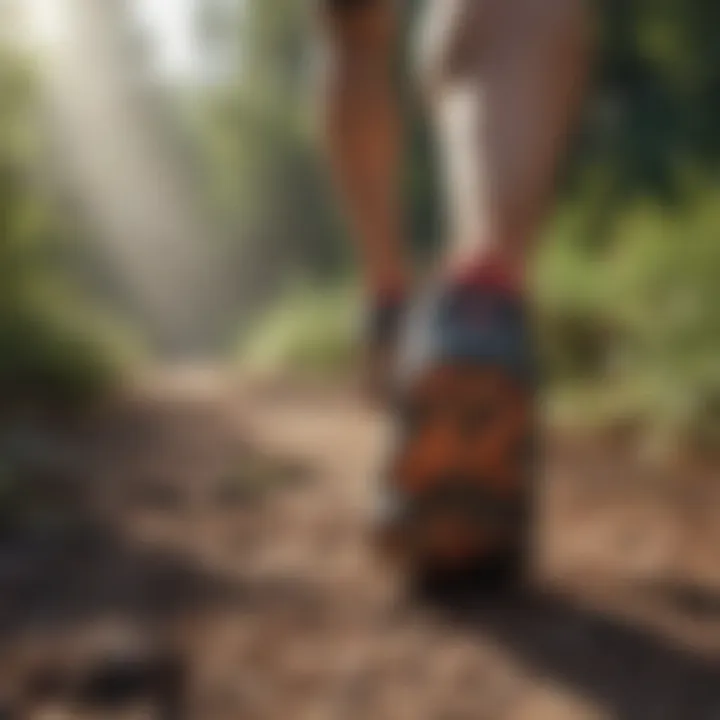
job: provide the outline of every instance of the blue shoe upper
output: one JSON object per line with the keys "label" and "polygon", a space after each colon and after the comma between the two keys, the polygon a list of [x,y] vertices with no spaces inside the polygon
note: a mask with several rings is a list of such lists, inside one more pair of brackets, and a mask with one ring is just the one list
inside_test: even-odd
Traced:
{"label": "blue shoe upper", "polygon": [[400,384],[433,365],[448,363],[472,363],[495,365],[508,371],[530,385],[535,385],[536,373],[535,350],[527,311],[521,299],[508,293],[491,288],[469,285],[437,287],[422,297],[410,312],[401,347],[398,370]]}

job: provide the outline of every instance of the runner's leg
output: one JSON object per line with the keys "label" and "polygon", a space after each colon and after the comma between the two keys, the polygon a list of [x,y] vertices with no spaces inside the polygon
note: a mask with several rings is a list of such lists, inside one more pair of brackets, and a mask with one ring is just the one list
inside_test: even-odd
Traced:
{"label": "runner's leg", "polygon": [[585,0],[429,0],[420,35],[418,64],[436,126],[445,173],[449,235],[446,261],[461,270],[486,264],[500,265],[510,276],[523,276],[530,251],[553,201],[556,169],[566,147],[585,87],[588,62],[589,34]]}
{"label": "runner's leg", "polygon": [[401,137],[400,118],[393,69],[397,51],[398,20],[394,0],[321,0],[324,4],[325,23],[330,51],[326,103],[327,139],[331,162],[355,235],[368,291],[374,297],[393,296],[404,292],[409,273],[409,263],[404,251],[401,227],[400,172]]}

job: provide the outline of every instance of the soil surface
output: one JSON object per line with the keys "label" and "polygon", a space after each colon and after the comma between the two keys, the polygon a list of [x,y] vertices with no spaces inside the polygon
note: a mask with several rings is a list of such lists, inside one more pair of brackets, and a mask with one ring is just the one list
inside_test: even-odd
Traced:
{"label": "soil surface", "polygon": [[365,519],[373,501],[372,473],[382,442],[382,421],[344,389],[239,383],[209,372],[185,371],[152,377],[88,420],[42,433],[19,430],[8,441],[21,482],[5,479],[13,511],[0,536],[0,720],[56,720],[123,718],[225,720],[720,720],[720,463],[644,460],[624,439],[549,438],[537,544],[537,579],[534,589],[452,608],[425,608],[406,596],[397,576],[369,552]]}

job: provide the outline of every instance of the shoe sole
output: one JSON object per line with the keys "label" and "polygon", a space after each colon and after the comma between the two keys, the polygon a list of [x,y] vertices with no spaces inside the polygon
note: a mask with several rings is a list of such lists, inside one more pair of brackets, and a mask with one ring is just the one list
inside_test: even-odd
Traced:
{"label": "shoe sole", "polygon": [[402,499],[403,512],[380,529],[380,542],[384,553],[410,566],[418,577],[440,578],[470,574],[478,578],[497,578],[503,585],[512,577],[522,573],[529,530],[529,483],[533,468],[533,398],[525,385],[503,368],[465,363],[447,363],[436,366],[416,380],[406,393],[400,411],[401,437],[390,460],[387,476],[391,491]]}

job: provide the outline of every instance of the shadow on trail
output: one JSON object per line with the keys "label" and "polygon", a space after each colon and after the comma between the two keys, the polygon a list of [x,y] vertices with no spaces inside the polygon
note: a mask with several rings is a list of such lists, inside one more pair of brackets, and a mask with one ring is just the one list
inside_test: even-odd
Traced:
{"label": "shadow on trail", "polygon": [[[313,601],[303,579],[269,578],[217,570],[200,551],[204,535],[218,524],[253,523],[265,500],[307,478],[308,470],[288,460],[264,454],[210,404],[172,400],[129,403],[73,433],[23,431],[5,434],[10,470],[0,505],[0,717],[5,718],[5,705],[51,702],[113,708],[141,700],[155,703],[156,717],[180,720],[185,714],[195,643],[205,617],[228,610],[250,615],[264,607],[295,608]],[[24,709],[6,717],[32,718],[31,711]],[[150,526],[149,540],[142,529]]]}
{"label": "shadow on trail", "polygon": [[685,582],[664,582],[652,584],[648,587],[648,591],[660,597],[674,609],[691,618],[701,620],[720,621],[720,593],[712,591],[694,584]]}
{"label": "shadow on trail", "polygon": [[641,628],[605,613],[583,608],[573,600],[547,592],[534,591],[500,598],[469,610],[447,613],[442,616],[456,626],[497,640],[533,672],[568,687],[602,707],[609,716],[618,720],[715,720],[720,717],[720,663],[701,654],[675,646],[671,640],[652,630]]}
{"label": "shadow on trail", "polygon": [[141,623],[170,623],[182,615],[229,607],[249,612],[277,601],[291,603],[302,602],[302,584],[280,579],[269,581],[244,576],[220,577],[181,553],[159,550],[129,542],[111,531],[86,531],[81,535],[55,540],[45,539],[37,543],[29,542],[24,546],[6,546],[0,553],[0,640],[6,642],[27,632],[58,632],[108,617],[128,618]]}

